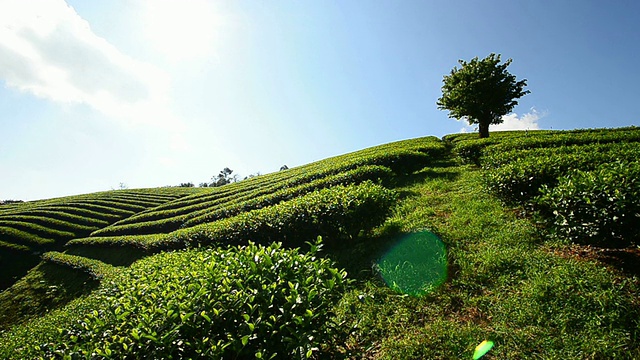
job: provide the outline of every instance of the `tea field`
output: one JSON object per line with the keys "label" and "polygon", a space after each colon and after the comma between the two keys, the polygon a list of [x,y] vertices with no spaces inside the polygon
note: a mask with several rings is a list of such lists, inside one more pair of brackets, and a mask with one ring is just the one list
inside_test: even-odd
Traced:
{"label": "tea field", "polygon": [[562,131],[494,132],[489,139],[478,139],[476,134],[453,134],[443,138],[427,137],[390,143],[214,188],[174,188],[121,190],[0,206],[0,258],[2,265],[0,304],[0,357],[9,359],[40,358],[321,358],[386,359],[473,358],[474,348],[486,339],[495,344],[483,358],[640,358],[640,310],[638,296],[640,205],[640,127]]}

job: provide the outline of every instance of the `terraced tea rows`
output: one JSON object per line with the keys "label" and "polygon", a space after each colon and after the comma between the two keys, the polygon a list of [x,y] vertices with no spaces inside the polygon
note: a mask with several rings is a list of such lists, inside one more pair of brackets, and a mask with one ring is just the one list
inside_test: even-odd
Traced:
{"label": "terraced tea rows", "polygon": [[20,276],[39,261],[39,254],[52,250],[61,250],[68,240],[89,236],[90,233],[136,213],[195,192],[201,192],[201,189],[167,188],[157,189],[122,190],[14,204],[0,207],[0,267],[3,275],[0,279],[0,290],[13,283],[14,278]]}
{"label": "terraced tea rows", "polygon": [[541,222],[546,222],[552,232],[574,242],[614,246],[624,246],[636,241],[640,233],[640,228],[637,224],[640,219],[640,175],[637,163],[640,158],[640,128],[631,128],[584,130],[567,132],[541,131],[522,136],[512,133],[500,134],[493,139],[465,140],[463,135],[452,135],[450,139],[453,149],[466,161],[481,164],[485,170],[483,175],[486,189],[510,205],[522,206],[535,212]]}
{"label": "terraced tea rows", "polygon": [[[565,132],[496,133],[488,140],[470,139],[468,135],[452,135],[443,142],[430,137],[387,144],[217,188],[189,189],[172,199],[141,198],[123,208],[126,196],[119,192],[68,212],[60,202],[33,202],[31,215],[17,214],[5,222],[17,237],[23,232],[39,237],[13,246],[46,246],[54,235],[53,227],[32,221],[60,211],[66,215],[52,221],[70,223],[92,233],[79,238],[74,228],[55,227],[55,237],[69,238],[63,250],[44,252],[41,265],[0,296],[0,357],[7,358],[198,358],[465,358],[481,339],[492,338],[497,344],[492,355],[498,358],[521,358],[533,355],[544,358],[637,358],[637,281],[595,261],[560,252],[572,248],[547,237],[546,228],[503,207],[487,190],[508,201],[506,194],[517,193],[512,205],[563,216],[549,221],[554,226],[566,226],[556,232],[572,241],[597,239],[600,233],[606,241],[637,239],[640,189],[638,128]],[[406,244],[423,271],[417,271],[411,255],[389,264],[430,293],[414,297],[394,283],[382,284],[379,256]],[[45,277],[59,270],[76,281],[68,289],[85,289],[70,296],[38,295],[51,289]],[[436,234],[438,265],[428,263],[434,247],[419,234]],[[483,167],[457,164],[448,149]],[[429,279],[431,271],[446,275],[446,283],[437,286]],[[19,306],[6,300],[27,293],[30,304]],[[320,247],[329,244],[327,257],[315,255]],[[22,208],[13,204],[1,212]],[[54,307],[47,307],[49,299],[57,300]]]}
{"label": "terraced tea rows", "polygon": [[389,181],[394,173],[404,173],[414,171],[441,157],[445,150],[443,145],[437,138],[428,137],[387,144],[331,158],[307,165],[271,174],[259,176],[240,182],[217,188],[210,193],[182,198],[142,212],[92,233],[90,237],[112,237],[117,236],[167,233],[209,222],[220,220],[253,210],[275,205],[318,190],[339,185],[358,184],[369,179],[384,183]]}

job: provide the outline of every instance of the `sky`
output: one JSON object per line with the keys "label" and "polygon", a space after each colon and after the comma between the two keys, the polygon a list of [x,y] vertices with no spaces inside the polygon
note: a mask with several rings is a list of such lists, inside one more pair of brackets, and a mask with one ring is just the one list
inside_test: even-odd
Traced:
{"label": "sky", "polygon": [[461,59],[483,58],[493,52],[514,60],[507,70],[520,79],[527,79],[529,93],[492,131],[514,129],[571,129],[640,125],[640,70],[640,3],[635,1],[515,1],[511,0],[349,1],[66,0],[0,0],[0,200],[35,200],[115,189],[155,187],[207,182],[227,166],[242,178],[251,174],[266,173],[397,140],[474,131],[474,127],[448,117],[448,112],[436,109],[443,79]]}

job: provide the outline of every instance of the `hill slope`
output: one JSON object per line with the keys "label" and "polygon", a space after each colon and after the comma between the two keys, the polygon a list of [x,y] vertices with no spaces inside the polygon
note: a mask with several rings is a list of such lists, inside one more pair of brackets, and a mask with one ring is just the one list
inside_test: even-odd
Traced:
{"label": "hill slope", "polygon": [[[0,354],[8,358],[79,354],[120,357],[124,355],[256,357],[450,358],[470,357],[476,344],[491,338],[496,344],[491,353],[499,359],[532,356],[566,358],[638,357],[637,269],[634,244],[638,235],[638,175],[635,164],[640,149],[638,128],[562,132],[494,133],[490,139],[478,140],[469,135],[450,135],[442,141],[432,137],[392,143],[190,195],[183,193],[96,226],[89,232],[58,238],[66,246],[49,249],[65,251],[45,253],[41,264],[0,295]],[[326,259],[319,258],[315,244],[307,255],[286,247],[306,247],[322,234]],[[9,228],[29,221],[12,208],[0,212]],[[9,238],[6,248],[30,244]],[[269,244],[282,241],[285,249]],[[265,246],[246,244],[249,239]]]}

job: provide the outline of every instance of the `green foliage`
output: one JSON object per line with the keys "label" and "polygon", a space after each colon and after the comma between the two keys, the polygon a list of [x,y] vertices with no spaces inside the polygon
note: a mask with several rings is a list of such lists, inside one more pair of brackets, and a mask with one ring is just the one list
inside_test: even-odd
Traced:
{"label": "green foliage", "polygon": [[[573,169],[591,170],[603,163],[619,160],[628,162],[637,160],[640,155],[640,143],[636,143],[596,144],[581,146],[571,146],[504,153],[503,155],[495,154],[489,162],[501,165],[485,172],[485,183],[490,191],[507,202],[516,203],[522,202],[527,203],[537,196],[542,186],[554,187],[563,176]],[[500,160],[502,158],[510,159],[508,161]]]}
{"label": "green foliage", "polygon": [[58,252],[52,251],[43,254],[41,257],[43,261],[60,265],[85,272],[95,280],[99,280],[107,276],[111,275],[114,271],[113,267],[100,261],[84,257],[71,255]]}
{"label": "green foliage", "polygon": [[274,241],[283,241],[286,246],[299,246],[319,235],[324,236],[328,242],[357,236],[361,231],[367,231],[379,224],[384,220],[396,198],[394,192],[372,182],[365,182],[359,185],[339,185],[315,191],[275,205],[243,213],[233,217],[180,230],[167,234],[159,234],[132,236],[92,237],[72,240],[67,244],[72,247],[81,246],[129,246],[156,251],[175,248],[194,247],[204,245],[233,244],[244,243],[249,240],[267,244]]}
{"label": "green foliage", "polygon": [[537,204],[542,214],[546,216],[557,233],[572,241],[580,243],[601,244],[609,246],[623,246],[640,239],[640,164],[633,162],[618,162],[602,164],[592,171],[576,170],[560,180],[558,186],[552,188],[547,186],[542,189],[542,196],[538,199]]}
{"label": "green foliage", "polygon": [[491,166],[494,158],[501,158],[503,153],[511,153],[521,150],[529,150],[541,148],[553,148],[574,145],[604,144],[611,143],[640,142],[640,127],[627,127],[612,129],[580,129],[569,131],[548,131],[550,130],[496,132],[490,139],[484,139],[470,138],[464,134],[449,135],[445,137],[446,141],[452,145],[454,153],[460,157],[464,162]]}
{"label": "green foliage", "polygon": [[[99,283],[87,273],[76,270],[70,267],[48,262],[40,262],[27,272],[27,274],[10,287],[0,293],[0,332],[7,331],[16,325],[27,320],[42,316],[66,304],[82,294],[86,294],[97,288]],[[8,356],[3,356],[0,352],[0,358],[11,358]]]}
{"label": "green foliage", "polygon": [[[389,181],[393,175],[388,168],[375,165],[366,165],[348,171],[289,187],[279,186],[265,189],[261,188],[228,198],[220,199],[214,202],[200,203],[211,205],[205,209],[189,212],[183,215],[172,216],[177,210],[168,210],[153,213],[155,218],[164,214],[163,218],[157,220],[115,224],[92,233],[91,236],[118,236],[123,235],[168,233],[175,230],[221,219],[237,215],[241,213],[268,206],[303,195],[312,191],[337,185],[356,184],[367,180],[380,181]],[[179,213],[184,212],[192,206],[180,208]],[[144,219],[143,215],[136,219]]]}
{"label": "green foliage", "polygon": [[0,226],[0,236],[3,240],[7,240],[15,244],[20,244],[30,246],[44,246],[48,244],[53,244],[55,240],[43,238],[39,236],[31,234],[27,232],[15,229],[8,227]]}
{"label": "green foliage", "polygon": [[488,126],[502,123],[502,117],[510,112],[519,103],[515,100],[531,92],[524,89],[527,80],[516,81],[516,77],[505,70],[513,60],[507,60],[504,64],[500,64],[500,55],[492,54],[481,60],[476,57],[469,62],[459,59],[460,69],[454,67],[450,74],[444,76],[442,90],[443,96],[437,100],[438,109],[449,110],[449,118],[466,119],[470,125],[478,123],[481,138],[489,137]]}
{"label": "green foliage", "polygon": [[74,324],[63,323],[61,334],[53,341],[39,348],[32,355],[43,356],[69,357],[168,358],[309,358],[327,348],[341,329],[333,320],[331,309],[347,286],[346,273],[335,268],[331,261],[316,257],[321,243],[317,242],[308,253],[302,254],[297,249],[287,250],[275,243],[267,247],[250,244],[239,248],[203,250],[159,254],[136,263],[102,291],[101,307],[91,312]]}
{"label": "green foliage", "polygon": [[71,238],[88,236],[91,232],[108,225],[133,213],[183,196],[194,191],[179,189],[141,189],[105,192],[6,205],[0,211],[0,289],[4,289],[12,284],[30,268],[39,262],[38,254],[51,250],[58,250]]}

